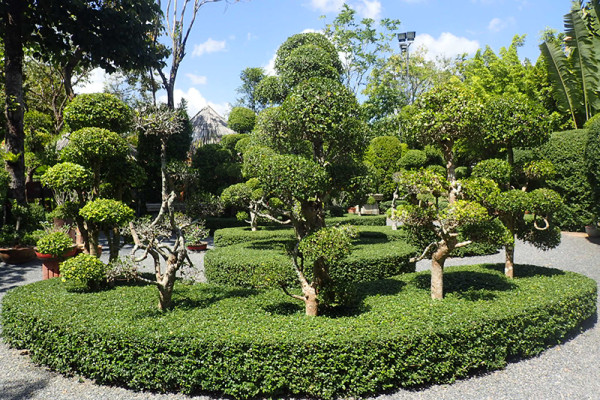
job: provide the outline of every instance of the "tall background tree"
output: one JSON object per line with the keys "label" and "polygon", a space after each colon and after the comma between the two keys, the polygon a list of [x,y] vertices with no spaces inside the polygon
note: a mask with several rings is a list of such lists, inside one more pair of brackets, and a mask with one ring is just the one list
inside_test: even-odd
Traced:
{"label": "tall background tree", "polygon": [[73,97],[71,75],[78,65],[97,66],[113,71],[117,66],[129,69],[160,65],[164,52],[152,41],[153,23],[161,9],[151,0],[119,0],[108,2],[69,0],[39,0],[17,1],[12,0],[0,3],[0,36],[5,42],[5,78],[7,129],[5,140],[8,157],[5,164],[11,178],[11,194],[22,204],[25,200],[24,155],[24,139],[23,122],[24,110],[23,77],[24,47],[34,47],[36,57],[54,62],[61,67],[65,92],[68,97]]}

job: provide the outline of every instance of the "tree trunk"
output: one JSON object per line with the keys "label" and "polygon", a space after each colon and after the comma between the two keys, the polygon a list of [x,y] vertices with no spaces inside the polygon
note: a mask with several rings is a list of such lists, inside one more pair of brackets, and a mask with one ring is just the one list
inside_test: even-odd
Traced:
{"label": "tree trunk", "polygon": [[442,149],[445,161],[446,161],[447,177],[448,182],[450,185],[450,191],[448,199],[449,203],[455,203],[457,194],[456,191],[456,180],[455,165],[453,149],[453,142],[449,140],[442,142]]}
{"label": "tree trunk", "polygon": [[7,0],[4,17],[5,27],[4,47],[5,51],[5,92],[6,96],[5,113],[7,121],[7,128],[5,143],[7,152],[15,156],[14,160],[6,160],[5,165],[10,178],[10,192],[19,204],[26,204],[25,191],[24,137],[23,123],[24,115],[23,77],[23,43],[22,28],[26,3],[21,0]]}
{"label": "tree trunk", "polygon": [[97,230],[93,230],[93,231],[88,229],[89,249],[89,254],[95,256],[95,257],[99,257],[100,255],[98,251],[99,243],[99,238],[98,240],[99,233]]}
{"label": "tree trunk", "polygon": [[443,271],[445,262],[448,256],[455,246],[457,242],[456,238],[450,236],[450,238],[440,241],[436,250],[432,255],[431,286],[431,295],[432,299],[443,299],[444,295],[443,280]]}
{"label": "tree trunk", "polygon": [[514,245],[506,245],[505,248],[505,273],[506,277],[510,278],[514,278]]}
{"label": "tree trunk", "polygon": [[303,288],[303,292],[305,299],[305,314],[308,316],[318,316],[318,304],[319,306],[317,291],[311,286],[307,286],[307,289]]}

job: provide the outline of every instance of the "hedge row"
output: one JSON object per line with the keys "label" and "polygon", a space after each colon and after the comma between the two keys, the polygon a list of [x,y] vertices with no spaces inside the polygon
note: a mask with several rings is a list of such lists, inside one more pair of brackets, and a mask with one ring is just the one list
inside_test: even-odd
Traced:
{"label": "hedge row", "polygon": [[595,313],[597,284],[592,280],[578,274],[531,266],[516,266],[517,279],[510,281],[503,276],[502,265],[447,268],[445,276],[446,298],[442,301],[431,301],[429,293],[429,272],[410,274],[360,285],[361,304],[345,314],[312,318],[304,317],[302,305],[277,290],[257,291],[205,285],[176,285],[174,296],[175,309],[167,314],[155,310],[156,290],[153,286],[120,286],[108,291],[84,294],[68,293],[58,279],[39,282],[12,290],[4,296],[2,313],[3,337],[10,346],[28,349],[33,360],[60,372],[81,374],[100,383],[122,385],[138,390],[226,395],[237,398],[299,396],[328,398],[370,395],[403,387],[452,382],[471,373],[502,368],[508,360],[532,356],[559,342]]}
{"label": "hedge row", "polygon": [[[204,260],[205,274],[210,283],[247,287],[277,287],[282,281],[292,286],[297,285],[297,279],[292,267],[292,262],[285,249],[287,243],[293,240],[293,231],[289,229],[264,229],[253,232],[248,228],[229,228],[215,232],[215,248],[207,253]],[[330,271],[332,278],[340,282],[350,282],[355,283],[384,278],[402,273],[415,272],[415,263],[408,260],[418,252],[415,247],[405,243],[403,231],[393,231],[388,227],[358,226],[359,235],[352,253],[335,268]]]}
{"label": "hedge row", "polygon": [[[236,227],[217,230],[214,234],[214,244],[218,247],[224,247],[236,244],[248,243],[255,241],[267,242],[272,240],[278,242],[294,239],[294,234],[291,227],[259,227],[257,231],[253,231],[248,227]],[[377,226],[359,225],[357,227],[361,240],[367,240],[370,238],[381,241],[402,240],[407,240],[407,234],[402,230],[393,231],[390,227],[382,226]]]}

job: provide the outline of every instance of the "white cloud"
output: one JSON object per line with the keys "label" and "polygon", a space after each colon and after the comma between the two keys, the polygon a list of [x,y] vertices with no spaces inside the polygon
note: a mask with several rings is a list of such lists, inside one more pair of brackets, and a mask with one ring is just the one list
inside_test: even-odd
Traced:
{"label": "white cloud", "polygon": [[[380,0],[356,0],[352,2],[349,2],[345,0],[310,0],[310,6],[315,10],[322,12],[336,12],[340,11],[346,2],[352,9],[353,7],[361,17],[366,18],[378,19],[380,17],[382,6]],[[402,0],[408,2],[419,2],[423,0]]]}
{"label": "white cloud", "polygon": [[357,11],[362,17],[366,18],[370,18],[375,20],[380,18],[382,7],[380,1],[376,0],[361,0],[361,3],[356,5],[355,7]]}
{"label": "white cloud", "polygon": [[201,56],[206,53],[211,53],[215,52],[224,51],[226,47],[226,41],[219,41],[209,38],[206,42],[199,44],[195,45],[191,56]]}
{"label": "white cloud", "polygon": [[207,77],[205,76],[197,75],[189,73],[185,74],[185,76],[195,85],[205,85],[207,82]]}
{"label": "white cloud", "polygon": [[264,70],[266,75],[270,76],[274,76],[276,75],[275,66],[275,61],[277,56],[275,52],[269,61],[268,61],[267,65],[263,66]]}
{"label": "white cloud", "polygon": [[450,57],[454,57],[461,54],[466,53],[470,54],[475,52],[480,46],[478,41],[456,36],[448,32],[444,32],[437,39],[427,34],[418,34],[413,45],[417,47],[423,47],[427,49],[426,58],[433,60],[435,60],[437,56]]}
{"label": "white cloud", "polygon": [[74,87],[74,91],[78,94],[87,93],[96,93],[103,92],[105,83],[108,79],[109,75],[101,68],[96,68],[91,71],[89,78],[86,82],[82,82]]}
{"label": "white cloud", "polygon": [[[187,111],[190,118],[197,114],[201,109],[208,105],[209,105],[222,116],[226,116],[230,108],[229,103],[222,104],[218,104],[208,101],[196,88],[189,88],[186,93],[180,89],[175,89],[174,94],[175,104],[179,104],[182,98],[185,98],[187,102]],[[159,101],[166,103],[168,98],[164,95],[159,98]]]}
{"label": "white cloud", "polygon": [[498,32],[503,30],[510,26],[514,26],[516,23],[516,21],[514,17],[509,17],[505,19],[495,18],[494,18],[490,21],[488,25],[488,29],[492,32]]}
{"label": "white cloud", "polygon": [[323,12],[339,11],[342,7],[345,1],[346,0],[310,0],[310,4],[313,9]]}

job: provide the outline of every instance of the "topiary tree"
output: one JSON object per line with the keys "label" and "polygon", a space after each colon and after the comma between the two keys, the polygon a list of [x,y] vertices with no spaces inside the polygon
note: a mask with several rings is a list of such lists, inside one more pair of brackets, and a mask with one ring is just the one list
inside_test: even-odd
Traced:
{"label": "topiary tree", "polygon": [[[509,184],[512,169],[507,161],[495,159],[482,161],[473,168],[472,178],[461,181],[462,197],[479,201],[493,214],[497,216],[507,230],[503,242],[505,250],[505,275],[510,278],[514,278],[514,252],[516,237],[529,242],[538,248],[545,249],[556,247],[560,242],[560,230],[555,226],[550,225],[551,215],[561,208],[562,202],[559,194],[549,189],[537,189],[530,193],[526,192],[526,186],[522,189],[512,189]],[[542,235],[535,231],[548,231]],[[529,215],[525,213],[533,213]]]}
{"label": "topiary tree", "polygon": [[253,130],[256,120],[256,114],[251,109],[244,107],[234,107],[231,111],[228,118],[228,127],[241,134],[250,132]]}
{"label": "topiary tree", "polygon": [[600,217],[600,113],[586,122],[585,127],[588,131],[588,138],[585,150],[585,157],[588,173],[588,180],[592,189],[593,205],[593,218],[591,222],[597,224]]}
{"label": "topiary tree", "polygon": [[99,287],[102,282],[106,280],[106,276],[108,267],[95,256],[87,254],[80,254],[65,261],[60,265],[61,278],[66,284],[68,291],[90,291]]}
{"label": "topiary tree", "polygon": [[[454,249],[469,245],[477,238],[492,238],[497,235],[494,231],[497,226],[490,223],[491,219],[485,207],[473,200],[451,200],[446,209],[442,207],[442,198],[449,198],[454,189],[445,177],[428,168],[417,171],[402,171],[396,174],[395,178],[408,203],[399,205],[392,216],[410,228],[432,233],[436,240],[429,244],[421,256],[413,260],[415,261],[431,254],[431,299],[442,299],[444,295],[443,283],[443,273],[445,261]],[[467,239],[459,242],[459,235]]]}
{"label": "topiary tree", "polygon": [[119,242],[120,236],[113,236],[111,241],[111,232],[114,230],[124,226],[134,218],[134,211],[130,208],[121,202],[113,199],[105,199],[99,198],[87,203],[79,210],[79,214],[85,221],[87,230],[89,237],[89,253],[98,257],[97,250],[99,244],[98,237],[100,231],[103,231],[109,241],[109,247],[110,251],[109,258],[109,262],[116,260],[118,258]]}
{"label": "topiary tree", "polygon": [[424,151],[415,149],[411,149],[406,152],[397,162],[397,167],[401,169],[418,169],[424,167],[427,161],[427,156]]}
{"label": "topiary tree", "polygon": [[414,110],[411,114],[411,119],[408,124],[409,131],[414,138],[423,144],[432,144],[441,149],[446,166],[447,174],[447,180],[451,188],[449,199],[453,203],[457,193],[455,167],[456,169],[455,146],[458,141],[465,140],[472,140],[480,135],[481,117],[484,109],[483,104],[477,97],[473,91],[456,79],[451,79],[447,84],[435,87],[418,97],[414,104]]}
{"label": "topiary tree", "polygon": [[93,176],[92,186],[93,196],[98,196],[100,192],[100,187],[102,182],[110,182],[112,176],[123,174],[127,165],[127,158],[129,154],[129,148],[126,141],[116,133],[102,128],[83,128],[72,133],[70,136],[68,144],[61,150],[60,156],[63,161],[79,164],[87,168],[92,172]]}
{"label": "topiary tree", "polygon": [[133,112],[126,104],[113,94],[105,93],[93,93],[89,94],[81,94],[76,97],[65,107],[64,114],[64,120],[72,132],[84,128],[93,127],[106,129],[121,135],[124,135],[131,130],[133,122]]}
{"label": "topiary tree", "polygon": [[[360,162],[365,144],[364,125],[360,119],[359,106],[353,94],[339,82],[339,74],[334,80],[328,75],[316,77],[302,66],[286,61],[295,54],[321,54],[314,45],[328,52],[330,63],[326,71],[340,71],[341,65],[333,46],[321,34],[304,34],[291,37],[279,48],[276,66],[279,73],[294,85],[280,107],[263,111],[259,117],[255,134],[256,142],[268,147],[245,151],[244,157],[244,172],[249,177],[256,177],[268,198],[277,197],[291,220],[298,242],[325,227],[324,203],[342,189],[351,190],[353,174],[338,174],[337,171],[354,171],[353,166]],[[317,315],[319,291],[331,281],[327,265],[322,258],[312,264],[311,277],[298,267],[299,263],[294,263],[304,295],[303,299],[307,315]],[[296,261],[301,253],[297,245],[291,253]],[[300,48],[307,44],[312,46],[303,53]]]}

